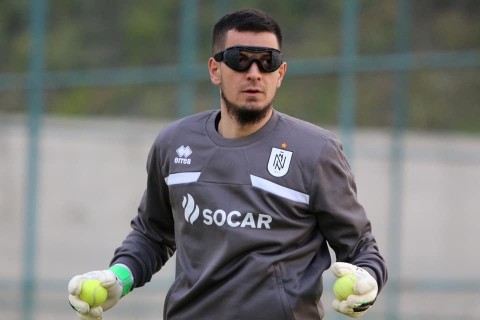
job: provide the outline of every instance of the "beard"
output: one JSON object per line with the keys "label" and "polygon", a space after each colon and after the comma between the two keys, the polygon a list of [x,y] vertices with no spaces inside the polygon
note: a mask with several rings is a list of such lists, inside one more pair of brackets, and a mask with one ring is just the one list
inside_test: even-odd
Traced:
{"label": "beard", "polygon": [[255,124],[259,122],[264,119],[272,108],[272,101],[260,108],[256,109],[249,108],[248,106],[243,106],[237,105],[227,99],[222,90],[221,91],[221,97],[225,105],[227,113],[240,125],[250,125]]}

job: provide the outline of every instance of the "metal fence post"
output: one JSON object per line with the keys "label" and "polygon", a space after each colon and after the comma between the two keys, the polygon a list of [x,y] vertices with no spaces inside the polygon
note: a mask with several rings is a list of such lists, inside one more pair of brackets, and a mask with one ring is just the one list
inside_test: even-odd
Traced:
{"label": "metal fence post", "polygon": [[181,4],[180,31],[180,55],[179,68],[180,72],[179,95],[179,102],[177,116],[179,117],[183,117],[193,113],[194,106],[195,90],[193,67],[195,63],[197,48],[197,34],[196,34],[198,11],[198,0],[182,0]]}
{"label": "metal fence post", "polygon": [[43,81],[45,70],[44,55],[46,15],[47,0],[32,0],[30,7],[30,17],[31,41],[30,62],[28,76],[28,161],[26,187],[26,202],[25,225],[24,246],[23,250],[24,256],[23,264],[22,309],[23,319],[28,320],[33,319],[33,313],[35,306],[36,276],[36,248],[35,248],[37,229],[37,221],[38,175],[39,153],[39,138],[41,127],[41,119],[43,111]]}
{"label": "metal fence post", "polygon": [[[392,139],[390,153],[390,176],[389,225],[388,254],[390,283],[388,287],[387,302],[387,318],[394,320],[399,319],[399,305],[401,288],[402,236],[402,216],[404,168],[404,136],[407,119],[407,114],[409,94],[409,69],[404,69],[394,72],[394,81],[395,85],[393,97],[393,114]],[[397,15],[395,41],[397,53],[403,53],[408,52],[410,45],[411,15],[411,5],[410,0],[397,0]]]}
{"label": "metal fence post", "polygon": [[355,61],[357,53],[358,5],[356,0],[343,0],[343,9],[341,25],[342,29],[341,34],[341,62],[339,98],[340,104],[339,118],[342,143],[347,157],[351,161],[353,158],[353,133],[355,125],[356,86],[355,81]]}
{"label": "metal fence post", "polygon": [[[357,53],[358,5],[356,0],[343,0],[343,8],[341,20],[341,45],[339,78],[339,99],[340,103],[339,108],[339,124],[342,143],[344,150],[349,162],[353,163],[353,137],[355,125],[356,93],[356,86],[355,65]],[[346,317],[335,311],[334,318],[340,320]]]}

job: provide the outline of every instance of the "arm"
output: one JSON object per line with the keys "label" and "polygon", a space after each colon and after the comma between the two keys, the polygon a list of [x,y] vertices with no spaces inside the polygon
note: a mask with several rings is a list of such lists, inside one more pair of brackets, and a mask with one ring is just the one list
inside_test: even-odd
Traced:
{"label": "arm", "polygon": [[334,300],[334,309],[350,316],[361,316],[367,309],[354,311],[354,307],[367,303],[367,306],[371,305],[387,280],[387,271],[386,264],[379,251],[375,238],[372,233],[371,225],[363,207],[358,202],[354,178],[344,154],[339,144],[334,141],[329,141],[322,150],[312,183],[314,196],[312,203],[313,209],[317,213],[319,228],[336,255],[337,261],[345,263],[335,264],[331,268],[337,278],[349,274],[354,274],[363,280],[358,282],[353,289],[359,289],[353,294],[359,299],[350,298],[348,302]]}
{"label": "arm", "polygon": [[371,225],[364,209],[358,201],[356,191],[356,186],[353,175],[340,145],[333,141],[329,141],[322,150],[312,183],[313,197],[312,204],[314,212],[318,212],[318,221],[319,227],[331,247],[335,252],[338,261],[351,263],[366,269],[377,280],[380,290],[387,279],[386,263],[380,253],[375,239],[372,233]]}

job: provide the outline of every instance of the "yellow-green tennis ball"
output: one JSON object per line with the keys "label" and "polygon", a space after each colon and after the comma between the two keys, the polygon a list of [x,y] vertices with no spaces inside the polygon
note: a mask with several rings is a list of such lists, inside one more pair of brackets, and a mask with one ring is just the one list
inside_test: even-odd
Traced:
{"label": "yellow-green tennis ball", "polygon": [[95,307],[99,306],[104,303],[107,298],[107,291],[101,284],[99,280],[93,279],[89,279],[84,281],[83,282],[81,291],[79,295],[80,299],[88,303],[90,306]]}
{"label": "yellow-green tennis ball", "polygon": [[352,274],[347,274],[337,279],[334,284],[333,289],[334,294],[337,299],[337,300],[342,301],[347,299],[350,295],[354,294],[355,286],[356,283],[358,279]]}

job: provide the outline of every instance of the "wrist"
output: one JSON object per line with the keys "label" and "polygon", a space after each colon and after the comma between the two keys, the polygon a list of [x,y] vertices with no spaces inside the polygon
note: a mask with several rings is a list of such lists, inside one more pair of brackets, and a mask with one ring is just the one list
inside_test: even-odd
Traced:
{"label": "wrist", "polygon": [[126,265],[122,264],[114,264],[108,269],[113,272],[122,286],[122,297],[126,295],[132,290],[134,283],[134,279],[132,274],[130,270]]}

